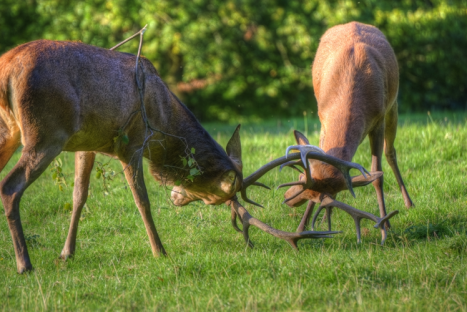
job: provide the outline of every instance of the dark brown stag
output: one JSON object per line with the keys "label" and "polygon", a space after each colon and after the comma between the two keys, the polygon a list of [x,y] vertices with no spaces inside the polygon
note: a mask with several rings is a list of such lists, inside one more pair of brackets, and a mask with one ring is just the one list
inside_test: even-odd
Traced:
{"label": "dark brown stag", "polygon": [[[359,145],[369,135],[372,157],[372,175],[367,178],[360,176],[351,180],[335,167],[317,160],[291,162],[286,165],[299,165],[305,168],[305,173],[300,174],[300,181],[283,185],[292,186],[285,194],[287,204],[292,207],[299,206],[309,200],[308,206],[297,231],[302,231],[308,223],[315,204],[321,202],[320,210],[326,207],[330,229],[330,214],[332,207],[348,209],[346,205],[334,199],[338,192],[349,189],[353,195],[352,186],[361,186],[372,182],[376,190],[381,217],[386,217],[386,211],[383,192],[382,158],[383,144],[386,158],[394,173],[404,198],[406,208],[413,205],[405,186],[398,168],[394,143],[397,127],[397,98],[399,79],[398,65],[393,50],[383,34],[375,27],[355,22],[332,27],[322,36],[314,62],[312,70],[314,92],[318,103],[318,112],[321,123],[320,150],[310,148],[308,139],[296,130],[295,137],[298,145],[291,148],[300,150],[303,156],[308,153],[324,153],[345,161],[351,161]],[[356,225],[364,215],[353,215]],[[389,226],[388,220],[385,227]]]}
{"label": "dark brown stag", "polygon": [[[41,174],[61,151],[75,151],[75,180],[73,196],[73,210],[70,228],[61,256],[65,259],[75,253],[77,229],[81,211],[87,197],[90,178],[96,151],[120,160],[137,206],[143,219],[154,256],[166,253],[156,230],[151,213],[149,200],[143,177],[142,162],[143,156],[149,160],[150,171],[154,178],[164,184],[171,184],[178,179],[183,183],[172,190],[172,199],[176,205],[184,205],[195,200],[202,200],[207,204],[217,205],[233,199],[238,191],[242,190],[241,151],[238,127],[227,146],[227,154],[202,127],[191,112],[173,95],[161,79],[153,65],[146,59],[139,59],[137,80],[141,82],[143,93],[135,83],[135,72],[136,56],[95,47],[76,42],[63,42],[40,40],[21,45],[6,53],[0,59],[0,171],[4,168],[14,152],[20,145],[24,146],[20,159],[0,183],[0,193],[14,246],[18,272],[30,271],[32,267],[26,244],[20,217],[20,201],[24,192]],[[180,156],[190,156],[191,147],[196,149],[196,163],[203,173],[195,178],[193,182],[186,178],[189,174],[183,168]],[[321,237],[335,232],[305,232],[291,234],[295,239]],[[275,230],[274,234],[282,239],[288,233]],[[271,229],[258,221],[255,225]]]}

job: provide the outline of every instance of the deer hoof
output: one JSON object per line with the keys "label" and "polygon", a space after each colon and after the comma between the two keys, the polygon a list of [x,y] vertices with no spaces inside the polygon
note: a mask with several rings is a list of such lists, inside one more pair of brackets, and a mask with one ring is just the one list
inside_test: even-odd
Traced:
{"label": "deer hoof", "polygon": [[29,272],[33,271],[33,268],[31,264],[24,266],[18,266],[17,269],[18,274],[28,273]]}

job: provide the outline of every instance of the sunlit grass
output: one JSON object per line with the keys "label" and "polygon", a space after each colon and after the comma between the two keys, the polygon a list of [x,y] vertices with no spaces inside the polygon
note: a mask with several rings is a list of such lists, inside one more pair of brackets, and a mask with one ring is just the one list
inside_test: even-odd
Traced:
{"label": "sunlit grass", "polygon": [[[80,224],[76,257],[66,262],[57,260],[67,234],[70,216],[67,204],[72,202],[72,187],[60,191],[53,181],[51,172],[46,172],[27,191],[22,199],[21,215],[30,253],[35,269],[31,274],[17,275],[13,246],[5,218],[0,218],[0,309],[5,310],[220,310],[292,310],[296,311],[333,310],[467,310],[467,275],[465,259],[467,246],[467,114],[437,114],[431,119],[427,116],[406,116],[401,119],[396,144],[401,172],[416,207],[407,211],[393,174],[384,160],[385,193],[388,210],[400,210],[392,222],[393,228],[384,247],[379,247],[380,235],[368,221],[363,221],[363,244],[357,245],[353,220],[343,212],[336,211],[333,216],[333,228],[344,232],[331,239],[299,242],[300,252],[295,252],[286,243],[253,228],[249,231],[256,248],[246,248],[242,236],[234,231],[230,224],[230,209],[226,206],[207,206],[197,203],[181,208],[171,206],[167,192],[147,175],[146,179],[156,226],[170,257],[158,259],[153,258],[143,223],[122,175],[118,175],[110,184],[110,195],[104,196],[101,179],[91,178],[91,192]],[[293,129],[306,130],[301,118],[294,120],[271,121],[260,125],[244,125],[241,132],[245,175],[249,174],[271,159],[282,156],[287,146],[293,144]],[[305,207],[293,210],[282,204],[284,190],[274,191],[252,188],[249,192],[250,198],[265,205],[264,209],[246,206],[255,217],[279,229],[295,231]],[[348,193],[340,194],[339,199],[360,209],[379,214],[374,188],[370,186],[356,189],[356,200]],[[272,187],[296,178],[296,173],[285,169],[280,173],[276,169],[260,180]],[[233,125],[207,124],[207,129],[224,147],[234,129]],[[365,140],[353,160],[370,169],[369,143]],[[64,153],[60,156],[68,183],[73,179],[73,153]],[[307,123],[308,136],[312,144],[318,144],[319,124],[311,118]],[[118,162],[99,156],[99,161],[109,163],[117,172],[121,171]],[[20,154],[16,154],[0,175],[4,177]]]}

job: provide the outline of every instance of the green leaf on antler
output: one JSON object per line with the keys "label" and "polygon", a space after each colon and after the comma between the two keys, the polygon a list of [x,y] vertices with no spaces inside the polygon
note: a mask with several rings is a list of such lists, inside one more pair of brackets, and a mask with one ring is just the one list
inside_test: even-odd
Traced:
{"label": "green leaf on antler", "polygon": [[199,175],[200,171],[195,167],[196,168],[191,168],[190,171],[190,175],[193,176]]}

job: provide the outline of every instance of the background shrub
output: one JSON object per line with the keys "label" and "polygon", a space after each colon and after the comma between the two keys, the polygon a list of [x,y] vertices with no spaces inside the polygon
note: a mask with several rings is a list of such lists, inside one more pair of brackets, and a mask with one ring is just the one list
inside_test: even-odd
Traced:
{"label": "background shrub", "polygon": [[[297,116],[306,111],[316,111],[316,103],[312,91],[310,67],[321,36],[325,30],[337,24],[358,21],[375,25],[383,31],[395,50],[400,66],[400,82],[399,103],[401,112],[454,109],[467,110],[467,35],[467,8],[466,1],[434,0],[379,1],[375,0],[345,1],[329,1],[311,0],[297,1],[265,0],[260,2],[251,0],[224,1],[218,0],[160,0],[156,1],[142,0],[92,0],[69,2],[54,0],[3,0],[0,4],[0,53],[17,45],[38,38],[65,40],[80,40],[86,43],[109,48],[148,24],[142,53],[153,62],[173,91],[203,120],[262,119],[277,116]],[[138,42],[134,40],[119,50],[136,53]]]}

